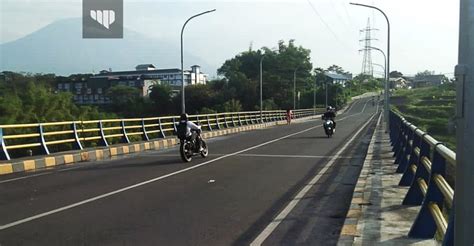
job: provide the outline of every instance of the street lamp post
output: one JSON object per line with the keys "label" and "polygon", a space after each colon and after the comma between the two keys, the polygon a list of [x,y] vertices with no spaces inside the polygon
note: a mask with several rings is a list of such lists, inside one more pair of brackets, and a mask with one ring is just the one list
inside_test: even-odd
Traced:
{"label": "street lamp post", "polygon": [[384,77],[383,77],[385,81],[386,75],[385,66],[380,64],[374,63],[371,64],[377,66],[382,69]]}
{"label": "street lamp post", "polygon": [[183,36],[184,30],[188,22],[192,19],[199,16],[216,11],[216,9],[214,9],[212,10],[206,11],[195,15],[186,20],[186,21],[183,25],[181,31],[181,85],[181,91],[182,99],[181,97],[182,105],[182,111],[183,115],[186,111],[185,110],[185,87],[184,72],[184,68],[183,49]]}
{"label": "street lamp post", "polygon": [[325,105],[327,109],[328,106],[328,84],[326,80],[325,85]]}
{"label": "street lamp post", "polygon": [[[389,76],[390,70],[390,23],[388,18],[386,14],[380,9],[374,6],[357,3],[349,3],[352,5],[360,6],[374,9],[382,13],[386,20],[387,24],[387,50],[386,69],[386,73],[387,81]],[[385,86],[385,103],[384,107],[385,115],[386,127],[386,131],[390,131],[389,110],[389,85],[388,80]]]}
{"label": "street lamp post", "polygon": [[[260,121],[263,122],[263,111],[262,113],[263,107],[263,73],[262,75],[263,67],[263,61],[266,54],[263,54],[261,58],[260,59],[260,94]],[[270,50],[273,52],[277,50],[275,49]]]}
{"label": "street lamp post", "polygon": [[293,79],[294,84],[293,97],[294,100],[293,104],[293,108],[295,111],[296,107],[296,73],[299,68],[299,66],[294,70]]}
{"label": "street lamp post", "polygon": [[265,56],[265,54],[263,54],[260,60],[260,121],[263,122],[263,94],[262,71],[262,66],[263,60]]}
{"label": "street lamp post", "polygon": [[[371,49],[378,51],[383,55],[384,59],[384,78],[386,85],[390,85],[389,82],[389,72],[388,74],[386,67],[387,69],[387,56],[386,56],[384,51],[376,47],[369,46],[368,48]],[[384,87],[387,88],[387,86]]]}
{"label": "street lamp post", "polygon": [[316,99],[317,83],[317,79],[315,75],[315,79],[313,93],[313,115],[316,115]]}

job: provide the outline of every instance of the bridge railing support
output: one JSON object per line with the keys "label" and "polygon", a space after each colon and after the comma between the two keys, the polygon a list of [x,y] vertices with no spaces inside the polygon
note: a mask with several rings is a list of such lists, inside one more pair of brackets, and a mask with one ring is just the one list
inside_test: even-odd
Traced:
{"label": "bridge railing support", "polygon": [[[405,170],[399,185],[409,185],[410,187],[403,201],[403,205],[421,205],[421,208],[407,236],[415,238],[433,238],[438,231],[443,238],[443,245],[452,245],[454,232],[453,225],[454,190],[446,179],[446,169],[447,165],[455,166],[456,160],[456,154],[442,143],[437,141],[432,137],[404,119],[404,118],[395,112],[391,112],[390,117],[392,130],[390,136],[394,149],[397,152],[398,168]],[[405,167],[400,168],[403,164]]]}

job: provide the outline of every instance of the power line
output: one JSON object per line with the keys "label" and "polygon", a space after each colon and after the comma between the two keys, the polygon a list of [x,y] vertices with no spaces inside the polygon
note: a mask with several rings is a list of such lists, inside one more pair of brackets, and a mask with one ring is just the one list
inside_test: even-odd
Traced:
{"label": "power line", "polygon": [[334,37],[337,41],[344,45],[345,47],[350,49],[347,45],[347,44],[343,42],[331,28],[327,23],[322,17],[315,7],[311,2],[312,1],[308,0],[307,1],[311,7],[311,8],[316,15],[318,16],[321,21],[326,27],[329,31]]}

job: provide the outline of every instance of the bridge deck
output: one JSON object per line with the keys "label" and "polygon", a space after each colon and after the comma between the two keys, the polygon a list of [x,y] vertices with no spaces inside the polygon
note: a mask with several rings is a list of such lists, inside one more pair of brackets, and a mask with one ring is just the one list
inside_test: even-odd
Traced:
{"label": "bridge deck", "polygon": [[209,143],[211,155],[206,159],[197,158],[190,164],[181,163],[176,148],[163,151],[146,152],[106,161],[81,164],[71,168],[65,167],[49,171],[27,174],[22,179],[8,180],[8,176],[0,178],[0,244],[9,245],[23,244],[28,245],[216,245],[243,244],[286,245],[290,244],[333,245],[337,242],[375,123],[377,107],[372,105],[367,98],[355,102],[344,114],[338,116],[338,127],[335,136],[329,139],[324,136],[320,121],[313,121],[287,126],[281,126],[212,139]]}

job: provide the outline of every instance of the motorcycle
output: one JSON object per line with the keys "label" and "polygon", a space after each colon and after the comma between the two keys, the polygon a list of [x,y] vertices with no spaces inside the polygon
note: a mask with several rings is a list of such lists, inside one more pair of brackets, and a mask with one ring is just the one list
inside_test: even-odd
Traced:
{"label": "motorcycle", "polygon": [[332,136],[334,133],[334,122],[330,119],[325,119],[324,123],[323,124],[324,129],[326,134],[328,138],[332,137]]}
{"label": "motorcycle", "polygon": [[205,159],[208,155],[208,148],[206,142],[202,139],[201,138],[202,151],[200,151],[200,149],[195,140],[193,142],[190,138],[180,139],[180,153],[181,159],[185,162],[189,162],[191,161],[193,156],[200,154]]}

